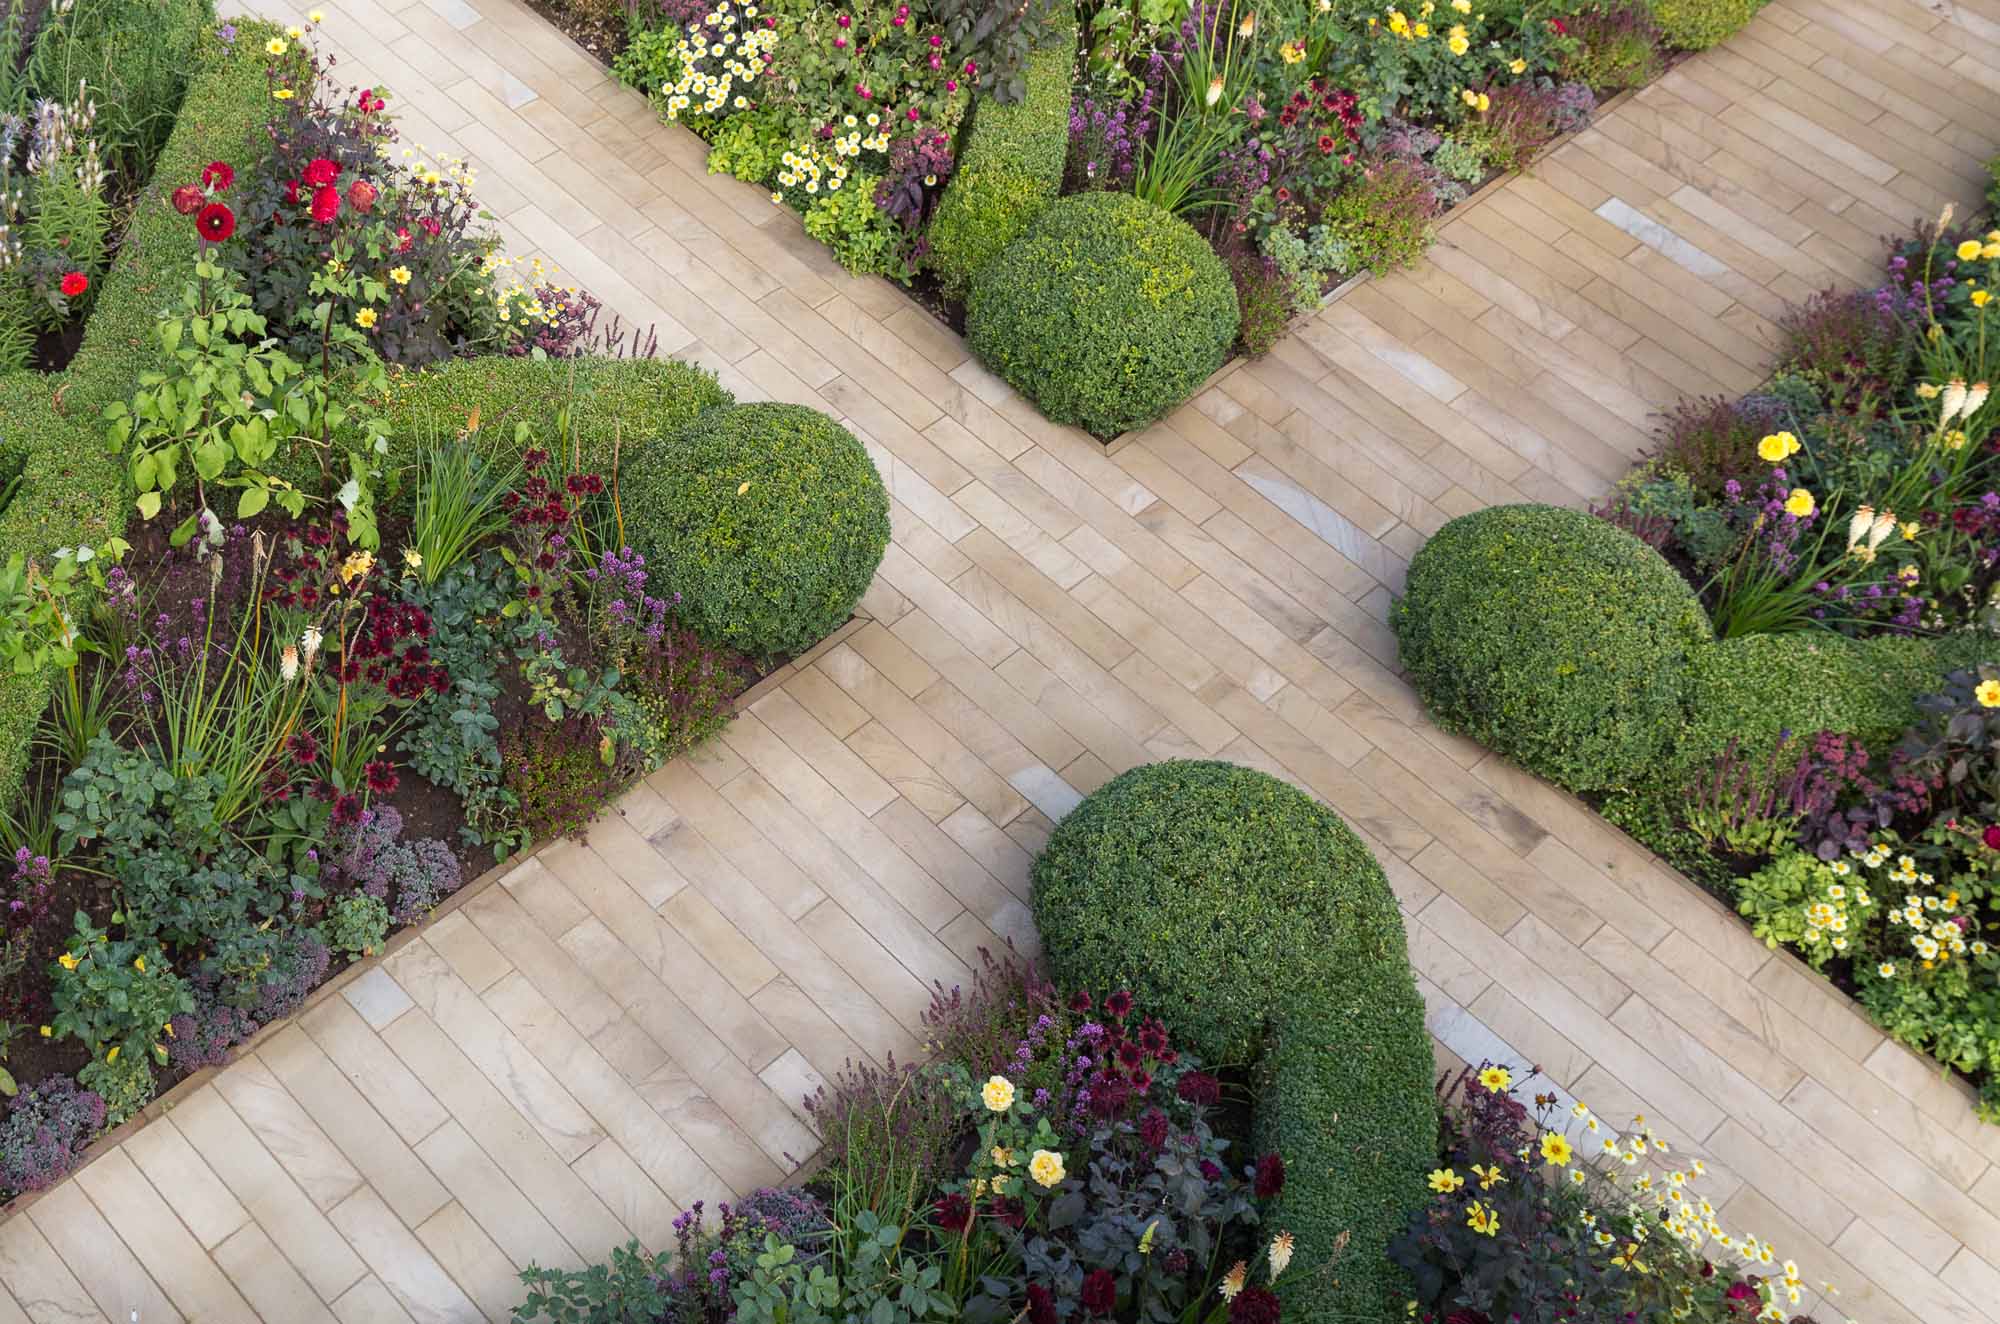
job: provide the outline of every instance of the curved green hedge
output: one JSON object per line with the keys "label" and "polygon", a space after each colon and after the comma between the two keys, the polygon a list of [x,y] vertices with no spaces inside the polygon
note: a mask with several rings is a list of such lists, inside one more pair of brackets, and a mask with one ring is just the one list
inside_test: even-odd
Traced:
{"label": "curved green hedge", "polygon": [[985,96],[976,103],[954,173],[928,230],[929,250],[924,263],[950,297],[963,299],[979,273],[1029,227],[1060,191],[1069,142],[1072,79],[1076,58],[1076,32],[1073,8],[1065,7],[1070,18],[1051,26],[1046,43],[1030,55],[1025,76],[1026,92],[1020,103],[1002,103]]}
{"label": "curved green hedge", "polygon": [[[220,156],[241,167],[269,146],[257,135],[269,108],[263,44],[279,30],[261,21],[237,19],[237,41],[226,48],[210,30],[202,35],[190,57],[190,81],[176,124],[135,204],[115,263],[105,278],[76,356],[60,374],[17,373],[0,376],[0,477],[19,473],[20,485],[0,516],[0,564],[16,552],[39,558],[64,545],[94,544],[123,531],[131,504],[122,457],[105,452],[100,411],[109,402],[128,398],[139,374],[158,361],[154,328],[159,308],[175,297],[191,270],[198,243],[192,225],[167,202],[173,186],[195,179],[202,165]],[[34,730],[47,706],[53,673],[0,675],[0,802],[12,803],[20,791]]]}
{"label": "curved green hedge", "polygon": [[621,507],[628,539],[681,595],[679,615],[700,636],[760,657],[801,653],[843,623],[867,589],[891,536],[886,491],[870,457],[854,436],[822,413],[797,404],[763,403],[732,406],[703,417],[692,426],[648,441],[631,454],[621,473]]}
{"label": "curved green hedge", "polygon": [[1033,869],[1034,913],[1052,971],[1067,986],[1125,989],[1174,1028],[1176,1038],[1211,1064],[1257,1062],[1257,1143],[1284,1156],[1290,1179],[1271,1225],[1293,1231],[1304,1270],[1280,1281],[1289,1297],[1287,1319],[1334,1321],[1400,1319],[1404,1294],[1398,1271],[1384,1259],[1387,1240],[1426,1199],[1422,1176],[1435,1160],[1434,1059],[1395,898],[1369,850],[1336,815],[1291,786],[1258,771],[1212,761],[1172,761],[1132,768],[1091,794],[1058,825]]}
{"label": "curved green hedge", "polygon": [[1147,424],[1188,398],[1224,362],[1237,334],[1240,316],[1234,283],[1214,250],[1192,227],[1160,208],[1129,194],[1089,193],[1064,197],[1046,209],[1025,234],[980,273],[966,308],[966,335],[969,348],[1055,422],[1075,424],[1103,438]]}
{"label": "curved green hedge", "polygon": [[1491,507],[1450,521],[1421,548],[1409,567],[1406,591],[1391,613],[1404,668],[1440,728],[1465,734],[1558,783],[1574,789],[1611,789],[1650,777],[1683,722],[1689,655],[1713,637],[1709,621],[1693,591],[1656,551],[1622,530],[1584,512],[1539,505]]}

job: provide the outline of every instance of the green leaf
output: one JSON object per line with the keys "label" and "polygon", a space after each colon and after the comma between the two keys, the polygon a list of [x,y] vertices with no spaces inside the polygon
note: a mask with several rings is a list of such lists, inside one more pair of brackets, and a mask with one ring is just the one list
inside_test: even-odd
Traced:
{"label": "green leaf", "polygon": [[152,453],[142,453],[134,463],[132,473],[134,485],[141,492],[149,491],[155,486],[157,475],[157,462]]}
{"label": "green leaf", "polygon": [[139,495],[136,502],[137,508],[142,518],[150,520],[158,514],[161,504],[161,493],[157,491],[146,491]]}
{"label": "green leaf", "polygon": [[269,498],[269,489],[259,486],[251,486],[244,489],[240,498],[237,519],[249,519],[262,511],[267,505]]}
{"label": "green leaf", "polygon": [[170,535],[170,544],[176,548],[185,546],[197,528],[198,514],[190,514],[181,524],[177,526]]}

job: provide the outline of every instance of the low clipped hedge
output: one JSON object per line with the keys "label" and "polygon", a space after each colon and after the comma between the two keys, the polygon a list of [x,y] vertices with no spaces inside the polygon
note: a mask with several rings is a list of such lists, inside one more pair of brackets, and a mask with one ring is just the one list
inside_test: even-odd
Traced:
{"label": "low clipped hedge", "polygon": [[1584,512],[1541,505],[1491,507],[1450,521],[1418,551],[1391,617],[1405,670],[1439,726],[1468,736],[1562,785],[1581,790],[1612,789],[1649,776],[1683,723],[1691,653],[1713,639],[1710,623],[1693,591],[1658,553],[1628,533]]}
{"label": "low clipped hedge", "polygon": [[977,102],[952,179],[929,228],[926,264],[950,298],[964,299],[976,277],[1025,230],[1059,194],[1068,150],[1072,79],[1076,60],[1076,32],[1073,10],[1066,6],[1067,20],[1051,25],[1045,43],[1029,55],[1023,99],[1005,104],[988,97]]}
{"label": "low clipped hedge", "polygon": [[1387,1241],[1426,1199],[1422,1176],[1436,1159],[1433,1056],[1396,901],[1376,860],[1340,818],[1301,792],[1262,772],[1222,762],[1177,760],[1133,768],[1092,793],[1058,825],[1033,870],[1033,910],[1052,971],[1062,985],[1126,989],[1174,1028],[1176,1038],[1210,1064],[1256,1064],[1258,1145],[1284,1155],[1290,1178],[1270,1225],[1294,1232],[1305,1271],[1282,1281],[1289,1319],[1332,1322],[1400,1318],[1405,1294],[1399,1272],[1384,1258]]}
{"label": "low clipped hedge", "polygon": [[1193,228],[1164,210],[1132,195],[1095,192],[1065,197],[1047,208],[1024,235],[981,272],[967,305],[966,334],[971,350],[1056,422],[1075,424],[1103,438],[1148,424],[1187,398],[1223,363],[1238,333],[1239,315],[1235,287],[1219,256]]}
{"label": "low clipped hedge", "polygon": [[690,427],[643,443],[621,469],[621,509],[629,542],[667,575],[681,597],[680,616],[697,634],[747,653],[765,657],[803,652],[843,622],[865,592],[887,547],[890,533],[887,493],[868,453],[849,431],[813,409],[788,403],[739,404],[704,416]]}
{"label": "low clipped hedge", "polygon": [[[19,487],[0,515],[0,565],[15,553],[42,558],[61,545],[98,544],[124,529],[131,501],[122,459],[105,451],[101,409],[112,400],[128,398],[141,372],[157,365],[154,328],[159,308],[175,299],[192,268],[198,243],[193,228],[167,201],[173,187],[194,180],[203,164],[220,157],[237,163],[268,146],[254,136],[269,108],[263,44],[279,30],[266,23],[239,18],[235,43],[225,46],[212,31],[202,34],[190,58],[190,82],[173,131],[155,162],[151,179],[136,201],[115,263],[103,282],[78,351],[64,373],[0,375],[0,476],[19,475]],[[12,804],[20,793],[34,731],[49,702],[52,673],[0,674],[0,803]]]}
{"label": "low clipped hedge", "polygon": [[1714,46],[1749,22],[1769,0],[1651,0],[1650,6],[1654,20],[1671,46],[1685,50],[1698,51]]}

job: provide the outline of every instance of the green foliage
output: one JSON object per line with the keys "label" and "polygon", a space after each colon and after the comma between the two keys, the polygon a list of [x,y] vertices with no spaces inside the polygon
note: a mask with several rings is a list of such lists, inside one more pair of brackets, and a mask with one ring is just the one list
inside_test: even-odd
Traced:
{"label": "green foliage", "polygon": [[[152,180],[133,208],[117,261],[104,280],[78,352],[66,372],[52,376],[0,373],[0,466],[19,466],[15,493],[0,511],[0,564],[19,551],[29,559],[45,559],[59,546],[101,546],[124,530],[130,497],[119,461],[105,452],[98,419],[103,406],[128,396],[140,372],[159,366],[155,329],[162,289],[176,285],[193,262],[198,240],[188,220],[164,200],[174,184],[195,178],[204,163],[242,148],[270,105],[262,44],[277,31],[268,24],[245,21],[233,49],[204,34],[179,69],[189,80],[178,123],[156,162]],[[0,674],[0,803],[13,803],[19,794],[35,727],[49,704],[51,673]]]}
{"label": "green foliage", "polygon": [[1374,162],[1351,186],[1333,194],[1322,211],[1321,221],[1350,253],[1350,270],[1366,269],[1379,276],[1422,259],[1432,239],[1432,221],[1440,208],[1437,196],[1417,165],[1397,158],[1382,158]]}
{"label": "green foliage", "polygon": [[1314,225],[1303,237],[1286,226],[1273,226],[1266,230],[1259,244],[1264,254],[1289,280],[1294,312],[1303,315],[1315,311],[1323,300],[1326,275],[1354,270],[1354,259],[1349,247],[1325,225]]}
{"label": "green foliage", "polygon": [[49,1024],[58,1036],[78,1039],[94,1059],[116,1060],[119,1055],[164,1063],[168,1058],[162,1039],[172,1017],[194,1010],[193,997],[185,981],[175,974],[158,942],[127,939],[113,942],[80,911],[74,916],[75,930],[63,955],[51,964],[51,997],[56,1010]]}
{"label": "green foliage", "polygon": [[766,403],[731,407],[677,433],[655,434],[630,458],[622,483],[625,525],[630,544],[666,574],[662,584],[680,593],[679,616],[699,635],[754,655],[769,656],[801,653],[843,622],[866,590],[886,549],[890,531],[886,492],[866,451],[850,433],[819,412],[797,405]]}
{"label": "green foliage", "polygon": [[319,926],[322,938],[332,952],[357,959],[377,952],[385,940],[390,926],[390,915],[386,903],[381,899],[359,891],[348,893],[336,900]]}
{"label": "green foliage", "polygon": [[1491,507],[1450,521],[1419,550],[1391,618],[1410,679],[1439,726],[1466,735],[1571,789],[1611,789],[1643,777],[1656,766],[1682,722],[1690,655],[1711,638],[1708,622],[1692,590],[1656,552],[1620,529],[1582,512],[1544,505]]}
{"label": "green foliage", "polygon": [[1681,50],[1704,50],[1717,44],[1748,23],[1768,0],[1651,0],[1652,16],[1670,46]]}
{"label": "green foliage", "polygon": [[580,1271],[530,1266],[519,1275],[528,1289],[525,1301],[514,1309],[512,1317],[516,1324],[649,1324],[667,1317],[672,1301],[660,1284],[669,1266],[655,1261],[635,1240],[611,1252],[609,1263],[595,1263]]}
{"label": "green foliage", "polygon": [[1285,333],[1294,310],[1294,293],[1297,287],[1272,261],[1244,257],[1231,264],[1230,272],[1236,288],[1238,302],[1239,342],[1245,354],[1255,357],[1268,352]]}
{"label": "green foliage", "polygon": [[[61,98],[74,94],[81,80],[98,106],[98,131],[108,154],[125,173],[142,178],[168,139],[190,81],[190,55],[215,16],[211,0],[78,0],[64,12],[52,15],[38,35],[24,75],[32,96]],[[254,38],[253,51],[264,39],[252,29],[241,35]]]}
{"label": "green foliage", "polygon": [[135,1115],[154,1097],[156,1085],[151,1063],[146,1056],[138,1054],[120,1054],[116,1059],[94,1058],[77,1072],[77,1082],[81,1088],[95,1092],[104,1100],[106,1111],[105,1123],[107,1127],[116,1126]]}
{"label": "green foliage", "polygon": [[1304,1265],[1338,1264],[1318,1274],[1309,1269],[1282,1284],[1291,1294],[1287,1316],[1315,1322],[1392,1318],[1406,1295],[1383,1257],[1386,1240],[1424,1200],[1422,1174],[1433,1158],[1436,1131],[1431,1051],[1394,896],[1366,847],[1332,812],[1267,774],[1219,762],[1169,761],[1128,770],[1089,796],[1059,824],[1034,867],[1034,910],[1052,972],[1067,987],[1132,990],[1138,1005],[1156,1010],[1187,1049],[1209,1062],[1258,1064],[1258,1145],[1281,1152],[1292,1175],[1270,1225],[1294,1231]]}
{"label": "green foliage", "polygon": [[491,556],[476,562],[458,564],[433,584],[412,584],[406,596],[429,613],[433,629],[430,646],[434,659],[446,668],[453,684],[447,693],[427,693],[412,706],[412,720],[399,741],[413,771],[457,795],[465,820],[461,830],[469,845],[495,845],[502,856],[528,843],[520,837],[514,795],[502,785],[502,762],[494,704],[501,692],[500,674],[506,655],[494,647],[494,634],[508,599],[497,580],[498,556]]}
{"label": "green foliage", "polygon": [[1938,689],[1942,675],[1937,646],[1932,640],[1895,636],[1853,639],[1823,630],[1726,638],[1691,652],[1685,692],[1688,722],[1671,744],[1670,777],[1701,769],[1732,743],[1746,755],[1763,755],[1776,746],[1781,730],[1805,738],[1823,729],[1852,735],[1876,750],[1892,743],[1917,717],[1915,699]]}
{"label": "green foliage", "polygon": [[820,194],[803,214],[805,232],[830,248],[837,260],[851,272],[899,277],[909,274],[909,263],[906,257],[907,233],[899,222],[874,204],[874,194],[880,178],[872,173],[856,173],[841,189]]}
{"label": "green foliage", "polygon": [[1001,102],[990,96],[977,100],[950,184],[939,204],[928,233],[930,249],[925,262],[949,297],[965,298],[979,274],[1027,229],[1059,193],[1068,149],[1072,75],[1076,58],[1076,33],[1073,18],[1049,26],[1046,43],[1028,57],[1024,96],[1018,102]]}
{"label": "green foliage", "polygon": [[[1805,852],[1794,849],[1784,851],[1737,886],[1737,910],[1751,921],[1754,934],[1772,948],[1782,943],[1802,952],[1814,969],[1821,969],[1838,954],[1832,944],[1835,935],[1830,929],[1808,923],[1808,906],[1826,898],[1829,887],[1840,889],[1843,881],[1830,865]],[[1843,900],[1850,917],[1850,925],[1857,933],[1872,919],[1883,898],[1864,888],[1854,888]]]}
{"label": "green foliage", "polygon": [[738,180],[766,186],[777,176],[784,156],[791,144],[784,123],[774,117],[760,115],[753,110],[728,116],[714,130],[707,163],[710,173],[725,173]]}
{"label": "green foliage", "polygon": [[1432,154],[1431,163],[1450,178],[1469,184],[1477,183],[1483,179],[1488,169],[1486,150],[1480,142],[1471,137],[1446,136]]}
{"label": "green foliage", "polygon": [[1188,224],[1127,194],[1089,193],[1064,198],[1048,208],[1024,236],[981,273],[967,306],[967,340],[972,351],[1056,422],[1076,424],[1103,438],[1150,423],[1186,399],[1223,363],[1239,329],[1236,293],[1229,274],[1207,242]]}

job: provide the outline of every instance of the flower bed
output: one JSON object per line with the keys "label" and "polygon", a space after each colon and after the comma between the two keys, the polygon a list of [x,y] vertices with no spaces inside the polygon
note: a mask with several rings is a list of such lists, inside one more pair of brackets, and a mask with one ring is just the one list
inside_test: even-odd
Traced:
{"label": "flower bed", "polygon": [[55,393],[0,394],[0,419],[34,429],[0,564],[4,723],[0,723],[0,1095],[0,1199],[56,1181],[98,1132],[137,1113],[165,1082],[226,1059],[233,1044],[296,1008],[318,982],[424,916],[483,866],[555,835],[580,832],[625,783],[714,733],[746,684],[847,619],[888,542],[887,493],[859,441],[820,414],[793,406],[738,405],[700,368],[588,351],[645,345],[596,326],[587,294],[513,276],[477,228],[465,172],[398,157],[385,100],[372,89],[337,89],[295,31],[243,23],[209,34],[186,106],[86,343]]}
{"label": "flower bed", "polygon": [[1430,1051],[1394,899],[1377,864],[1336,815],[1262,772],[1220,763],[1175,761],[1131,770],[1093,793],[1056,830],[1034,869],[1035,907],[1050,966],[991,957],[971,989],[938,990],[924,1022],[934,1059],[921,1065],[854,1066],[807,1102],[826,1142],[820,1165],[802,1185],[681,1216],[677,1248],[655,1256],[631,1247],[584,1273],[532,1268],[516,1321],[814,1324],[841,1319],[1047,1324],[1085,1320],[1276,1324],[1282,1319],[1487,1324],[1510,1320],[1779,1320],[1806,1295],[1798,1269],[1757,1238],[1725,1233],[1698,1191],[1701,1162],[1680,1163],[1642,1121],[1620,1134],[1578,1107],[1518,1103],[1511,1070],[1491,1063],[1433,1097]]}
{"label": "flower bed", "polygon": [[1405,667],[1436,720],[1593,799],[1607,816],[1734,905],[1772,947],[1784,944],[1856,997],[1878,1026],[1976,1083],[1981,1117],[2000,1121],[2000,1019],[1987,992],[2000,961],[1985,935],[2000,917],[1990,880],[2000,868],[2000,637],[2000,446],[1988,390],[1990,289],[2000,274],[2000,230],[1953,225],[1950,209],[1935,224],[1892,246],[1877,290],[1818,295],[1782,318],[1779,369],[1764,389],[1739,401],[1687,401],[1666,418],[1658,450],[1593,514],[1533,507],[1496,508],[1451,521],[1418,553],[1394,617]]}
{"label": "flower bed", "polygon": [[[972,350],[1052,417],[1106,437],[1156,418],[1182,401],[1231,348],[1257,355],[1344,277],[1414,262],[1427,248],[1435,218],[1497,172],[1523,167],[1554,138],[1585,123],[1599,98],[1657,77],[1674,51],[1710,46],[1757,10],[1759,0],[1595,0],[1478,6],[1470,0],[1425,0],[1406,9],[1338,0],[1042,0],[996,8],[959,0],[671,0],[629,23],[615,72],[710,143],[709,168],[769,188],[848,269],[907,281],[946,320],[967,323]],[[1011,246],[1047,247],[1043,215],[1068,194],[1126,195],[1151,216],[1146,225],[1212,251],[1189,309],[1114,295],[1075,340],[1094,351],[1069,380],[1055,381],[1035,361],[1035,332],[993,330],[979,314],[981,288],[1003,300],[1031,256],[1001,262]],[[1154,259],[1115,250],[1044,275],[1048,303],[1096,304],[1104,290],[1143,285]],[[605,14],[595,0],[548,1],[543,7],[602,51]],[[1094,398],[1117,390],[1129,397],[1104,410]]]}

